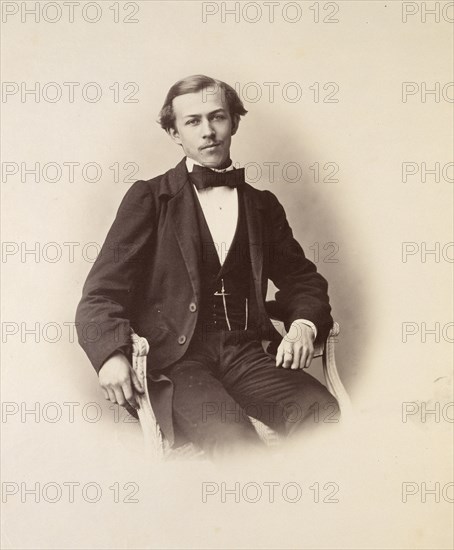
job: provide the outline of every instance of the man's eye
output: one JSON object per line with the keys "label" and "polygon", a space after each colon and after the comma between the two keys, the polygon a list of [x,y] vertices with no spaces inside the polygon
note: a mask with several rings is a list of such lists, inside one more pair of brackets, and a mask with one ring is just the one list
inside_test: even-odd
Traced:
{"label": "man's eye", "polygon": [[196,119],[190,119],[192,120],[188,120],[186,123],[186,125],[193,125],[198,122]]}
{"label": "man's eye", "polygon": [[225,118],[225,116],[221,114],[217,114],[219,115],[215,115],[214,118],[220,120],[226,119]]}

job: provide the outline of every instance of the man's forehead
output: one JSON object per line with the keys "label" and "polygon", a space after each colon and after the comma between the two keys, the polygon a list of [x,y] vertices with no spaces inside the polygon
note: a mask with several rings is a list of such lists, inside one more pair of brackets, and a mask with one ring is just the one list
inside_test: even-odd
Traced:
{"label": "man's forehead", "polygon": [[207,114],[213,111],[221,109],[226,109],[226,104],[224,100],[224,95],[221,90],[204,89],[197,92],[189,93],[175,97],[173,100],[173,106],[176,114],[181,116],[200,115]]}

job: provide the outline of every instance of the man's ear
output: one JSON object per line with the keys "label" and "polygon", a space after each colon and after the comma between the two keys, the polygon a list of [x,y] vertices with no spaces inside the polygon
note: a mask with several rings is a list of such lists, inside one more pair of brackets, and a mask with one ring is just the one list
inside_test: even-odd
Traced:
{"label": "man's ear", "polygon": [[239,125],[240,119],[240,115],[236,114],[233,116],[232,125],[232,130],[231,135],[233,136],[237,132]]}
{"label": "man's ear", "polygon": [[167,129],[167,132],[174,142],[180,145],[182,145],[182,142],[178,132],[174,127]]}

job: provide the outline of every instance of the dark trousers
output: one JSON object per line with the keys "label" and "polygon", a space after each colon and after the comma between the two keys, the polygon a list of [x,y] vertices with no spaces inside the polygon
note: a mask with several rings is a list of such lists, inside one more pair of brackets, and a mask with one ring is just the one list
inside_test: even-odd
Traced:
{"label": "dark trousers", "polygon": [[303,429],[325,421],[338,422],[339,411],[337,401],[320,382],[303,370],[293,370],[275,366],[275,356],[264,351],[261,341],[248,331],[230,331],[222,330],[203,334],[197,330],[184,356],[165,370],[165,374],[172,380],[174,387],[172,410],[177,443],[191,441],[212,457],[221,457],[233,451],[244,450],[248,447],[258,447],[263,446],[248,416],[255,417],[282,435],[288,436],[298,433]]}

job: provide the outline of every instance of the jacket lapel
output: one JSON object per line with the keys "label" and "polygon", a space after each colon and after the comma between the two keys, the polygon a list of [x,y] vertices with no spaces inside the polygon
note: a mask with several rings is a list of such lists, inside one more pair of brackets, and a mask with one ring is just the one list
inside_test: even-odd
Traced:
{"label": "jacket lapel", "polygon": [[262,234],[263,224],[261,212],[264,208],[262,197],[255,188],[251,187],[249,184],[245,184],[243,193],[245,210],[245,214],[248,230],[249,248],[251,263],[252,274],[256,293],[257,304],[261,305],[263,301],[262,292],[263,251],[263,239]]}
{"label": "jacket lapel", "polygon": [[188,176],[184,158],[173,170],[168,171],[168,179],[160,195],[166,194],[170,195],[168,202],[168,214],[174,229],[176,238],[188,272],[195,297],[198,303],[200,296],[200,286],[199,261],[201,250],[200,234],[194,207],[194,196]]}

